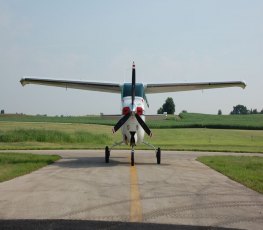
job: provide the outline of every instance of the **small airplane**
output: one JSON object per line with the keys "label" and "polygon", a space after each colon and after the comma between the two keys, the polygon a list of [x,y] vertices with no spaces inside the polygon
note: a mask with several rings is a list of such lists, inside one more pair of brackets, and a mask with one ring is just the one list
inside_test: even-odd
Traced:
{"label": "small airplane", "polygon": [[212,82],[190,83],[172,83],[150,84],[136,83],[136,76],[135,65],[133,61],[132,70],[132,82],[123,84],[113,83],[91,82],[84,81],[58,80],[53,79],[23,78],[20,81],[23,86],[27,84],[35,84],[59,87],[70,88],[85,90],[98,91],[112,93],[121,93],[122,113],[121,118],[113,128],[113,133],[114,133],[121,128],[122,134],[122,140],[116,144],[115,142],[111,147],[105,146],[105,162],[109,164],[110,152],[115,146],[123,144],[130,144],[131,148],[131,166],[134,166],[134,147],[138,144],[145,144],[153,148],[156,153],[157,164],[161,164],[161,150],[158,146],[157,150],[153,145],[144,141],[144,135],[145,133],[151,137],[153,134],[145,122],[145,103],[149,108],[149,105],[146,94],[161,93],[209,89],[213,88],[236,87],[240,87],[244,89],[246,87],[246,83],[242,81]]}

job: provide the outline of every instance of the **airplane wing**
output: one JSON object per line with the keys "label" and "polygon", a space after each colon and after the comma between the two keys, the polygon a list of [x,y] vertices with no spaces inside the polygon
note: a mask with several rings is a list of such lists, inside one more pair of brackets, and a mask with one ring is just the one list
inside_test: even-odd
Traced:
{"label": "airplane wing", "polygon": [[92,82],[81,81],[63,80],[47,79],[27,78],[22,78],[20,81],[23,86],[27,84],[34,84],[51,86],[67,88],[79,89],[86,90],[97,91],[113,93],[120,93],[121,91],[121,85],[116,83],[112,83]]}
{"label": "airplane wing", "polygon": [[184,91],[196,90],[209,89],[215,88],[234,87],[240,87],[244,89],[246,87],[246,83],[242,81],[230,81],[228,82],[210,82],[190,83],[171,83],[151,84],[146,84],[145,87],[145,92],[146,94],[157,93],[175,92]]}

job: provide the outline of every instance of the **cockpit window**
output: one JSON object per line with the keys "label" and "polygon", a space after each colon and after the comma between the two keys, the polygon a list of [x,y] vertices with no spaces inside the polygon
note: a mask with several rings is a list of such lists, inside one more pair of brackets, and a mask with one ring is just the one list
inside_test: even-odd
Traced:
{"label": "cockpit window", "polygon": [[[122,92],[122,97],[126,97],[131,96],[131,90],[132,84],[130,83],[126,83],[123,85]],[[135,86],[135,96],[142,97],[144,97],[144,87],[142,83],[136,83]]]}

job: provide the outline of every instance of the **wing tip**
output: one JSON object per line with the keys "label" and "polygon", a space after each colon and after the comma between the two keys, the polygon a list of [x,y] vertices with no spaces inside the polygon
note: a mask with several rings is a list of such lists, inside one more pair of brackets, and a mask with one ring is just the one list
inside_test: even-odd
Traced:
{"label": "wing tip", "polygon": [[241,81],[241,88],[245,89],[247,85],[245,81]]}
{"label": "wing tip", "polygon": [[21,85],[24,86],[27,84],[26,81],[25,77],[24,79],[23,77],[20,81]]}

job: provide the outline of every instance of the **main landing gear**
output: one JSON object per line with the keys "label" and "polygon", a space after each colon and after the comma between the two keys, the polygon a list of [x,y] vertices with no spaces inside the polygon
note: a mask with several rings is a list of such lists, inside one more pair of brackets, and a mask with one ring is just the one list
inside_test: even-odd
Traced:
{"label": "main landing gear", "polygon": [[105,149],[105,163],[109,163],[110,151],[108,146],[106,146]]}
{"label": "main landing gear", "polygon": [[[161,164],[161,149],[158,147],[157,149],[152,145],[148,143],[142,142],[145,144],[149,146],[154,148],[156,153],[156,156],[157,164]],[[109,163],[110,153],[110,149],[107,145],[105,148],[105,163]],[[134,166],[135,162],[135,159],[134,154],[135,156],[134,146],[132,146],[131,155],[131,166]]]}

